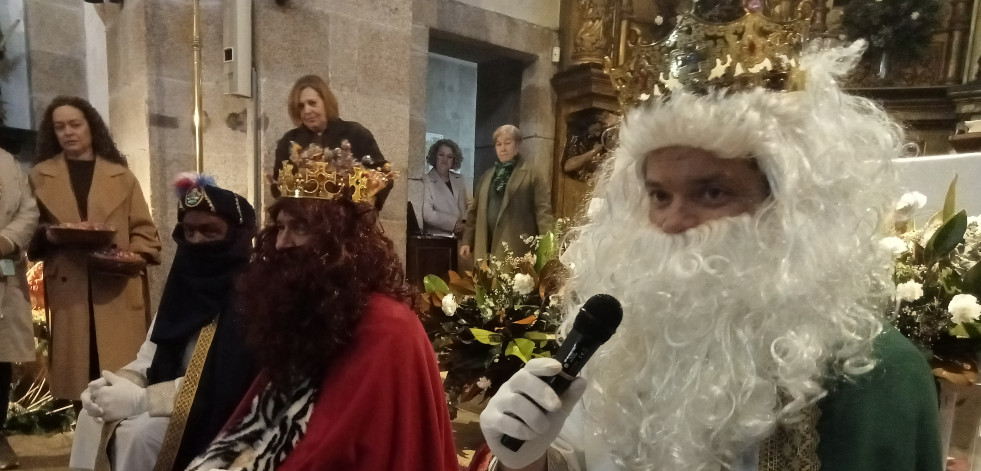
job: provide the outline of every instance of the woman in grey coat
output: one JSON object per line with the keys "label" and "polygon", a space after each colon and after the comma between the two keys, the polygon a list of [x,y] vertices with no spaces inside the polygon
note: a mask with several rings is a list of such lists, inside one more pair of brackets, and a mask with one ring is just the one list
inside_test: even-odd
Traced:
{"label": "woman in grey coat", "polygon": [[[0,431],[5,424],[12,377],[12,362],[31,362],[35,360],[34,337],[26,274],[26,260],[23,253],[37,226],[39,213],[25,174],[11,154],[0,149]],[[0,470],[12,469],[18,466],[18,459],[4,436],[0,433]]]}

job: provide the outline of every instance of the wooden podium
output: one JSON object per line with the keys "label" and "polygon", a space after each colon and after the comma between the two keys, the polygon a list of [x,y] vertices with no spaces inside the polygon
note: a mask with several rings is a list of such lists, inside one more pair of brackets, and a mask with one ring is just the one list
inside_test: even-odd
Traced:
{"label": "wooden podium", "polygon": [[423,279],[426,275],[433,274],[445,279],[449,270],[457,271],[457,239],[452,237],[417,234],[411,234],[407,236],[406,259],[406,276],[409,283],[421,289],[423,288]]}

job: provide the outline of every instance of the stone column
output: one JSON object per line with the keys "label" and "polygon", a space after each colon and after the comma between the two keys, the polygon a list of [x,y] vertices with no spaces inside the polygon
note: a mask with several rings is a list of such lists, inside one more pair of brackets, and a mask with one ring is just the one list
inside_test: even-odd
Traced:
{"label": "stone column", "polygon": [[970,12],[973,6],[973,0],[952,0],[949,27],[949,37],[946,54],[946,66],[943,80],[945,84],[960,84],[962,80],[962,72],[964,64],[964,56],[967,52],[968,38],[971,25]]}
{"label": "stone column", "polygon": [[56,95],[70,95],[87,97],[83,3],[75,0],[29,0],[24,2],[25,30],[27,34],[27,45],[29,49],[29,70],[31,86],[31,95],[30,104],[35,128],[39,125],[46,107]]}

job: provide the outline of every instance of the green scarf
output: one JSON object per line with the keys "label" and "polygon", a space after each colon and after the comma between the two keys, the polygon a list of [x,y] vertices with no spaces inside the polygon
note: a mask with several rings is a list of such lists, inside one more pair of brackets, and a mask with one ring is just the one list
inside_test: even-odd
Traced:
{"label": "green scarf", "polygon": [[497,193],[502,193],[506,187],[507,183],[510,178],[517,163],[517,156],[508,162],[497,162],[495,165],[494,174],[492,178],[492,186]]}

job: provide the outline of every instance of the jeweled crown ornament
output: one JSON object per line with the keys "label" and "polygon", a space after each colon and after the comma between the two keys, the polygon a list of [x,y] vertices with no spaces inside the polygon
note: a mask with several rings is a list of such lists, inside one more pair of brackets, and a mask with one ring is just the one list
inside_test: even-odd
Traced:
{"label": "jeweled crown ornament", "polygon": [[340,148],[329,150],[312,143],[306,150],[295,142],[291,143],[290,158],[282,162],[278,180],[274,181],[283,197],[325,199],[329,200],[347,196],[356,202],[373,202],[376,195],[393,181],[397,174],[391,170],[388,162],[380,169],[365,167],[372,163],[370,155],[359,160],[353,157],[348,140],[343,140]]}
{"label": "jeweled crown ornament", "polygon": [[[766,8],[766,0],[743,0],[742,4],[731,5],[738,13],[735,18],[713,18],[708,0],[693,0],[691,9],[678,17],[677,25],[665,39],[653,43],[632,45],[626,52],[622,64],[614,65],[607,57],[606,70],[617,90],[619,101],[623,109],[635,106],[653,97],[662,96],[682,90],[693,93],[705,93],[712,89],[739,91],[760,87],[778,91],[791,91],[803,89],[804,76],[799,67],[801,53],[808,34],[813,4],[806,0],[799,1],[793,10],[780,12],[780,19],[771,16],[777,9]],[[780,3],[784,8],[796,2],[785,1]]]}

